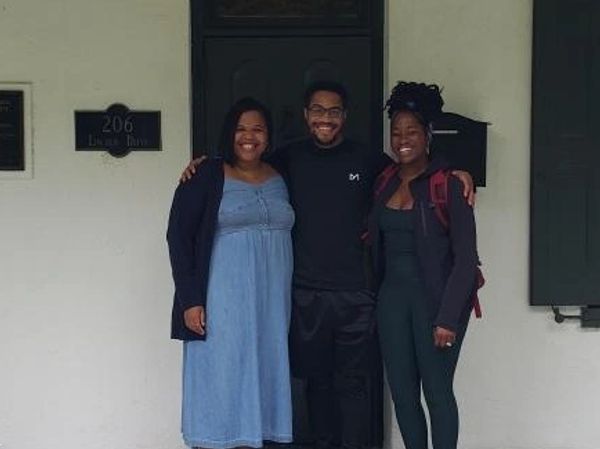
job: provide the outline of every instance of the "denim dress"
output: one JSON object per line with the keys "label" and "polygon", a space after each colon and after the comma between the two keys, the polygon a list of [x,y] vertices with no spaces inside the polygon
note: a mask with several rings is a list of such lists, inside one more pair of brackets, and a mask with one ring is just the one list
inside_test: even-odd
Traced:
{"label": "denim dress", "polygon": [[292,421],[288,350],[288,330],[290,317],[291,283],[293,259],[290,233],[294,220],[294,214],[289,202],[285,184],[279,175],[259,184],[252,184],[226,177],[218,217],[218,222],[211,259],[206,308],[206,341],[185,341],[183,351],[183,388],[182,431],[185,443],[191,447],[222,449],[242,446],[261,447],[264,441],[287,442],[292,441]]}

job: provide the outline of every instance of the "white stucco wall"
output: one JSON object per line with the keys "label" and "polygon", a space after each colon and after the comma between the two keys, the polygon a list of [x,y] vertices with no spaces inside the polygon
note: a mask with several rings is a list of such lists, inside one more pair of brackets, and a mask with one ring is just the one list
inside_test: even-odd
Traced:
{"label": "white stucco wall", "polygon": [[[177,174],[189,156],[189,119],[190,83],[188,1],[143,0],[59,1],[1,0],[0,11],[0,81],[31,81],[33,89],[34,176],[32,180],[0,180],[0,448],[5,449],[146,448],[150,449],[183,447],[179,435],[179,345],[168,340],[168,321],[172,289],[164,237],[166,217]],[[102,109],[118,100],[133,109],[162,110],[163,151],[159,153],[134,153],[119,161],[106,154],[74,152],[73,112],[77,109]]]}
{"label": "white stucco wall", "polygon": [[[129,449],[183,448],[179,435],[180,346],[168,340],[170,298],[172,290],[164,238],[166,216],[176,176],[189,156],[190,122],[189,6],[187,0],[82,1],[0,0],[0,81],[31,81],[33,96],[34,175],[32,180],[0,180],[0,448],[5,449]],[[479,245],[488,280],[483,296],[486,319],[471,326],[457,375],[457,387],[462,415],[461,447],[468,449],[597,449],[600,445],[598,409],[600,361],[599,332],[582,332],[576,324],[555,325],[547,312],[527,306],[531,0],[390,0],[388,6],[388,88],[398,79],[437,82],[445,87],[446,109],[489,121],[488,186],[478,194]],[[134,109],[162,110],[163,152],[134,154],[118,160],[101,153],[75,153],[73,110],[103,108],[118,100]],[[393,449],[403,448],[390,415],[388,441]]]}

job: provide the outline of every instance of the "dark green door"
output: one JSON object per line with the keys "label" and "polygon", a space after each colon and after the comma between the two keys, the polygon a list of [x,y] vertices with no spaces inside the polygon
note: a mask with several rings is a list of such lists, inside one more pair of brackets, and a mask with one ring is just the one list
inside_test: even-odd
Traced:
{"label": "dark green door", "polygon": [[536,305],[581,305],[600,304],[600,109],[598,105],[600,101],[600,3],[596,0],[536,0],[534,12],[534,44],[531,185],[531,304]]}
{"label": "dark green door", "polygon": [[304,135],[302,93],[311,81],[330,79],[345,83],[350,95],[350,110],[348,118],[347,134],[380,151],[382,143],[382,54],[383,2],[363,0],[334,0],[315,2],[292,1],[286,2],[250,1],[243,6],[234,2],[192,1],[193,33],[194,148],[196,153],[215,152],[224,114],[233,102],[244,96],[253,96],[264,102],[273,112],[277,143],[281,144]]}
{"label": "dark green door", "polygon": [[[192,24],[193,142],[195,154],[215,153],[224,114],[234,101],[249,94],[264,102],[272,111],[278,144],[306,135],[303,117],[303,91],[310,82],[327,79],[343,82],[349,91],[350,105],[346,134],[368,144],[374,152],[382,149],[383,63],[383,0],[191,0]],[[304,382],[293,380],[294,411],[295,442],[309,442],[312,438],[303,400]],[[369,391],[374,403],[372,445],[379,446],[381,438],[381,385],[377,381],[370,384]]]}

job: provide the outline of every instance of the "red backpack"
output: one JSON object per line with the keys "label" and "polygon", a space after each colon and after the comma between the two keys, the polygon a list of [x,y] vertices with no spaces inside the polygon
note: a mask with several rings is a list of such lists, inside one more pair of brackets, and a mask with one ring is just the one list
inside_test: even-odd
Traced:
{"label": "red backpack", "polygon": [[[448,179],[451,173],[447,170],[438,170],[429,177],[429,185],[430,199],[434,206],[435,213],[443,227],[448,230],[450,226],[448,207]],[[379,175],[376,181],[374,191],[375,197],[378,197],[385,188],[390,180],[398,173],[399,167],[397,164],[391,164]],[[473,309],[476,317],[481,319],[482,315],[481,305],[478,296],[478,291],[485,283],[485,279],[479,266],[480,262],[478,260],[478,265],[476,271],[476,288],[473,293],[472,298]]]}

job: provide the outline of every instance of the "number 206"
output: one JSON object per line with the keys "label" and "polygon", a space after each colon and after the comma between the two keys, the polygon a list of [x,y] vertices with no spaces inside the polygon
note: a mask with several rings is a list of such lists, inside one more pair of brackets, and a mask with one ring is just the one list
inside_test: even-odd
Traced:
{"label": "number 206", "polygon": [[129,133],[133,132],[134,128],[132,118],[128,116],[124,118],[117,116],[104,115],[103,120],[102,133],[119,133],[123,131]]}

